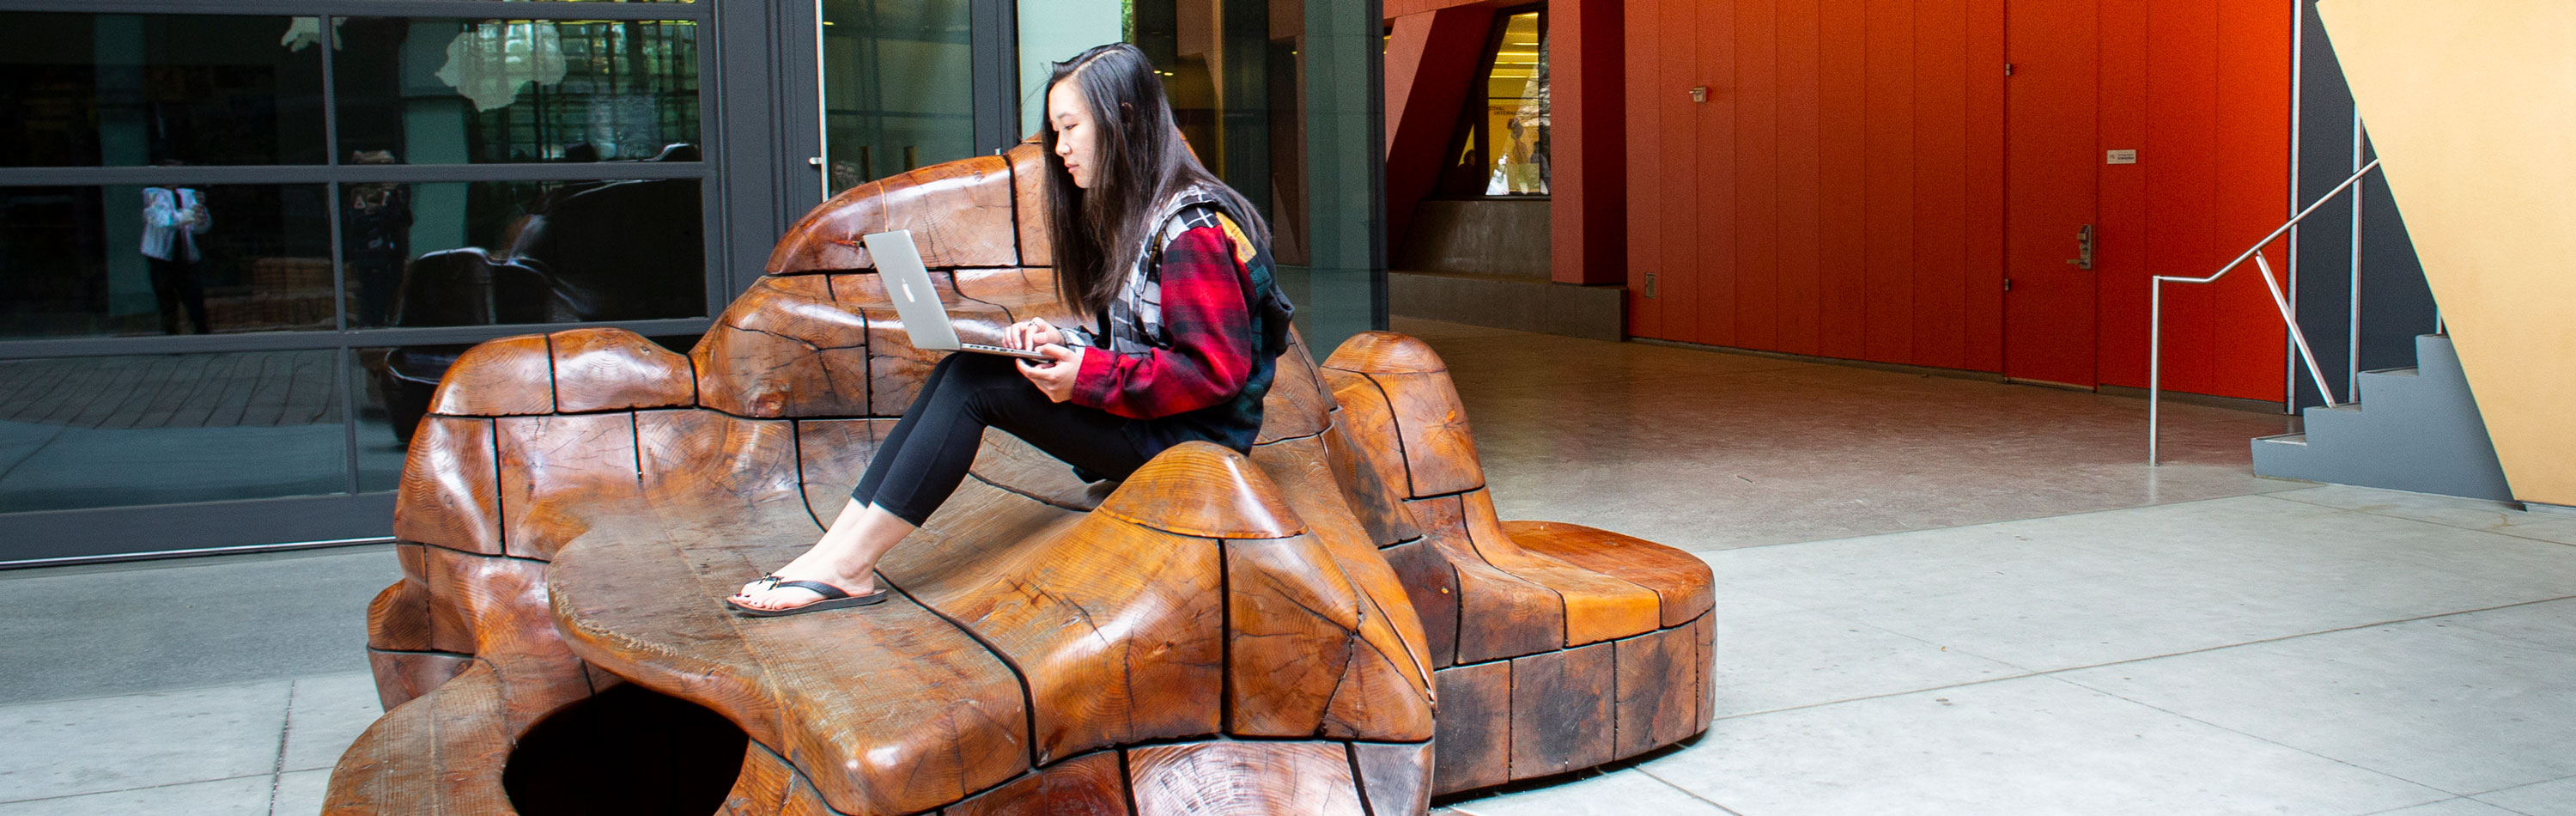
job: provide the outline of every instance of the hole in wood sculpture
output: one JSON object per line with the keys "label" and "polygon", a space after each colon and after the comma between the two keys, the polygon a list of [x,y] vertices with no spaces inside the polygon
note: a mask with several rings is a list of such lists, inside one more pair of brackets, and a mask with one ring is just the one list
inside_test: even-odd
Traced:
{"label": "hole in wood sculpture", "polygon": [[565,708],[534,725],[511,753],[503,773],[503,787],[520,816],[589,816],[593,814],[700,816],[719,810],[740,771],[747,737],[740,728],[709,709],[627,683]]}

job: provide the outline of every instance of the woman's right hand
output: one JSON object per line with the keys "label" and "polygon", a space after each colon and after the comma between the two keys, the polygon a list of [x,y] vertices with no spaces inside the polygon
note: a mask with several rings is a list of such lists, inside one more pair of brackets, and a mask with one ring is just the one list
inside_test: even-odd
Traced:
{"label": "woman's right hand", "polygon": [[1011,325],[1006,333],[1006,345],[1012,349],[1027,350],[1050,344],[1063,345],[1065,340],[1063,332],[1042,318],[1032,318]]}

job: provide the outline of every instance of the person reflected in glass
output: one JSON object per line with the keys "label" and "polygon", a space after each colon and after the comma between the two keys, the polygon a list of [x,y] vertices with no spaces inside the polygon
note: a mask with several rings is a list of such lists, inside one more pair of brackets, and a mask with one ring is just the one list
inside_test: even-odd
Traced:
{"label": "person reflected in glass", "polygon": [[[213,219],[197,189],[172,185],[147,187],[143,191],[141,254],[145,255],[158,307],[162,331],[166,334],[180,334],[182,310],[196,334],[210,332],[203,286],[198,270],[204,256],[196,238],[211,229]],[[164,160],[158,165],[165,167],[185,166],[180,160]]]}
{"label": "person reflected in glass", "polygon": [[[408,256],[409,232],[414,221],[408,185],[389,183],[361,183],[348,186],[344,214],[345,265],[348,278],[357,289],[359,304],[356,325],[374,327],[392,325],[392,308]],[[352,151],[350,163],[356,165],[392,165],[399,160],[388,150]]]}
{"label": "person reflected in glass", "polygon": [[1056,254],[1058,300],[1094,325],[1062,328],[1037,318],[1010,325],[1003,343],[1045,354],[1043,363],[972,353],[952,353],[933,369],[909,409],[880,446],[853,494],[816,545],[774,573],[749,582],[726,603],[746,615],[772,616],[875,603],[887,597],[872,571],[879,560],[949,497],[967,473],[986,427],[997,427],[1070,464],[1086,479],[1122,480],[1158,453],[1184,441],[1205,440],[1247,453],[1261,425],[1262,398],[1272,382],[1274,359],[1263,353],[1255,273],[1268,265],[1269,228],[1249,202],[1206,170],[1182,143],[1160,81],[1145,54],[1129,44],[1095,47],[1053,67],[1045,99],[1045,203],[1042,216]]}

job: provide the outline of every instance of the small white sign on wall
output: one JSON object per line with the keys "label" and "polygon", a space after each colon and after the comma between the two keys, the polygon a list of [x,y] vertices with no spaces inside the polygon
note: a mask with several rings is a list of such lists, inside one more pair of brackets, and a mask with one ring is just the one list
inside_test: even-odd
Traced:
{"label": "small white sign on wall", "polygon": [[2110,150],[2106,152],[2106,164],[2117,165],[2137,164],[2138,160],[2138,151],[2134,149],[2123,149],[2121,150]]}

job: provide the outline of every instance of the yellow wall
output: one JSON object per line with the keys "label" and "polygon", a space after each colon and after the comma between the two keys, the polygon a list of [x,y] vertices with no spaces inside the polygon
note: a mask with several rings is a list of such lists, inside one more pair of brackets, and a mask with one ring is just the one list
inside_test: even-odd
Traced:
{"label": "yellow wall", "polygon": [[2517,499],[2576,506],[2576,2],[2559,0],[2321,0],[2318,8],[2378,153],[2388,185],[2402,214]]}

